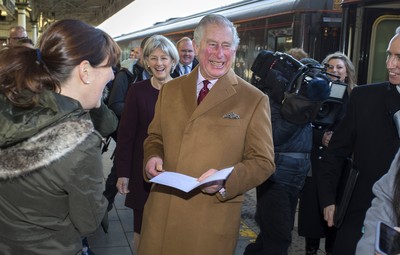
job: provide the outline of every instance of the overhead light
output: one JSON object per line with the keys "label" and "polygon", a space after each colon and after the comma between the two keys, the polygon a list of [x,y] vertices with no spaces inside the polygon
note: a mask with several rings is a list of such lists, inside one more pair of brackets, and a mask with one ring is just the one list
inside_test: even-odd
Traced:
{"label": "overhead light", "polygon": [[0,16],[6,17],[8,15],[6,11],[2,10],[1,11]]}

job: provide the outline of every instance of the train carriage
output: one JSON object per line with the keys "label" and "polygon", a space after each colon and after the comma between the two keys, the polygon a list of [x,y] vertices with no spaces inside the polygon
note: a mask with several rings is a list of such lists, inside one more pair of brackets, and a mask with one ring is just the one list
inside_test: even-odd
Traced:
{"label": "train carriage", "polygon": [[394,34],[396,28],[400,26],[400,2],[397,0],[342,0],[343,16],[343,23],[340,49],[350,57],[356,68],[358,76],[358,84],[362,84],[378,82],[388,80],[388,76],[385,63],[386,57],[386,51],[388,43]]}
{"label": "train carriage", "polygon": [[142,38],[155,34],[162,34],[175,42],[184,36],[193,37],[193,30],[202,17],[210,13],[222,14],[231,20],[236,26],[241,40],[234,64],[235,72],[248,81],[252,78],[250,68],[255,58],[261,50],[265,49],[284,52],[293,47],[303,48],[312,57],[320,61],[328,54],[339,49],[342,14],[339,0],[245,0],[237,3],[182,18],[175,18],[155,24],[151,27],[115,38],[126,54],[135,45],[139,45]]}

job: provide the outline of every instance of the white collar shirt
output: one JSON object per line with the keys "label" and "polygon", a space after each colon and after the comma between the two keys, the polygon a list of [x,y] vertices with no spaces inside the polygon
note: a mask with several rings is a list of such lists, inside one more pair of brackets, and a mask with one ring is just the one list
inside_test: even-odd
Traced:
{"label": "white collar shirt", "polygon": [[[200,72],[200,68],[199,67],[198,71],[197,86],[197,98],[198,98],[200,91],[203,88],[204,84],[203,86],[203,81],[206,80],[201,74]],[[219,79],[212,79],[214,80],[209,80],[210,83],[207,86],[210,91],[212,88],[218,80]]]}
{"label": "white collar shirt", "polygon": [[[185,69],[183,64],[179,63],[180,73],[182,75],[186,74],[185,73]],[[189,73],[192,69],[192,63],[188,64],[190,65],[186,65],[189,67]]]}

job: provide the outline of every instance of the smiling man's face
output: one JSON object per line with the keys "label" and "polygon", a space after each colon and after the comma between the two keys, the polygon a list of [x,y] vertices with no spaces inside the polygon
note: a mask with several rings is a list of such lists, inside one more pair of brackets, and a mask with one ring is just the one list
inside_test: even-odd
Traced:
{"label": "smiling man's face", "polygon": [[232,65],[232,63],[235,57],[236,49],[233,45],[233,36],[232,32],[229,28],[222,25],[214,24],[209,24],[204,28],[204,32],[203,37],[199,44],[199,47],[196,47],[196,43],[194,43],[196,53],[198,57],[200,68],[201,73],[205,79],[211,80],[219,78],[228,72]]}

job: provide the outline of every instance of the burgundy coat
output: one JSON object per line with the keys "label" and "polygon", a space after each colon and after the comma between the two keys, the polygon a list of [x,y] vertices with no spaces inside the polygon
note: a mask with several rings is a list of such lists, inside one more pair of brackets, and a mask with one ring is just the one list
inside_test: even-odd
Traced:
{"label": "burgundy coat", "polygon": [[129,183],[128,188],[131,192],[126,195],[125,205],[130,208],[135,209],[142,210],[147,199],[151,185],[143,180],[143,143],[147,135],[147,129],[149,124],[153,118],[155,105],[159,91],[152,86],[150,80],[146,80],[133,84],[130,88],[126,97],[124,108],[118,130],[118,139],[115,160],[117,177],[125,177],[129,178]]}

